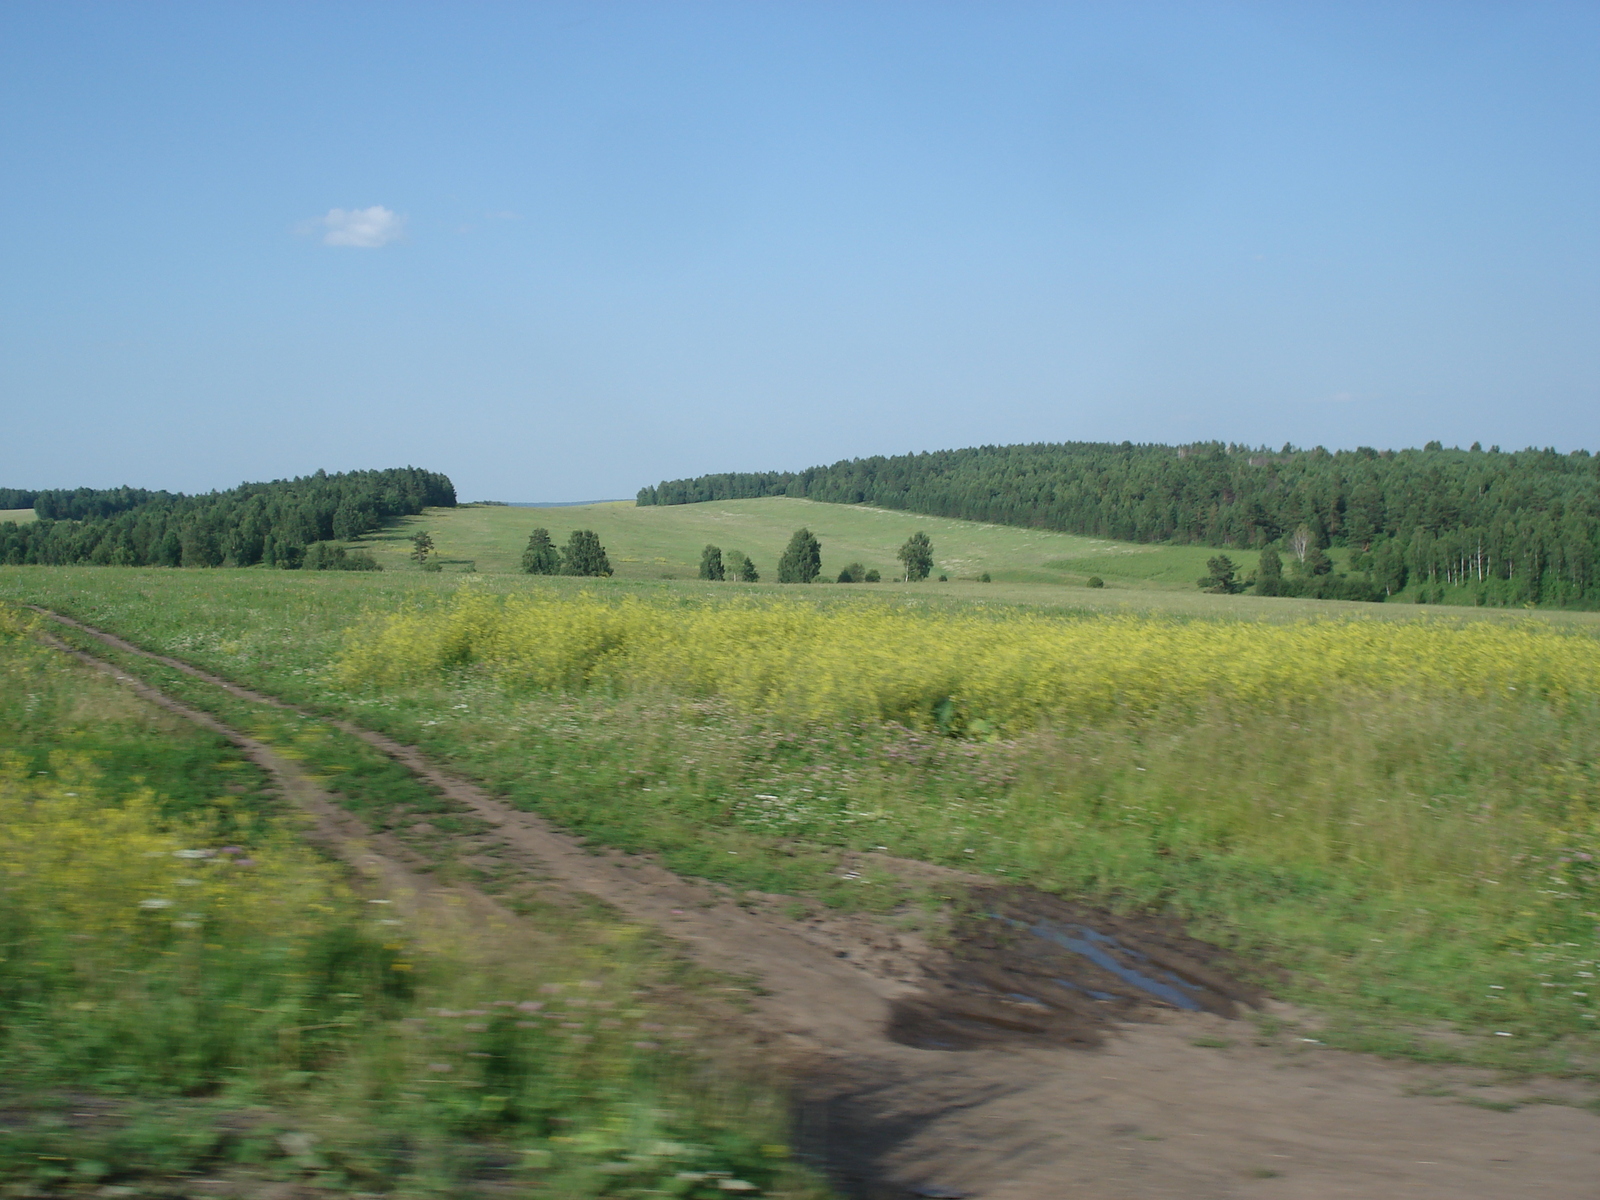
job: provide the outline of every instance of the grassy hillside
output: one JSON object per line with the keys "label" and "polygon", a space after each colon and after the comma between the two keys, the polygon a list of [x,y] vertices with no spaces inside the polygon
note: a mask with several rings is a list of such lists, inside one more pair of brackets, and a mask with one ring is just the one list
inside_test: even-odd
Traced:
{"label": "grassy hillside", "polygon": [[0,509],[0,523],[11,522],[21,523],[30,522],[36,519],[36,513],[31,507],[22,509]]}
{"label": "grassy hillside", "polygon": [[[1519,620],[1529,615],[1525,610],[1360,603],[1207,594],[1195,586],[1215,548],[1124,543],[1049,532],[779,497],[639,508],[629,501],[542,508],[491,506],[429,509],[352,544],[370,550],[390,572],[418,573],[408,557],[411,537],[419,528],[431,531],[446,576],[426,576],[450,589],[454,574],[470,568],[489,574],[515,574],[530,529],[543,525],[560,544],[574,528],[596,529],[607,548],[617,583],[688,590],[733,587],[790,591],[774,584],[776,559],[793,529],[806,524],[822,541],[823,580],[832,580],[845,563],[858,560],[893,577],[896,550],[909,534],[921,528],[933,538],[938,572],[950,574],[948,583],[828,586],[825,591],[892,598],[910,594],[924,601],[1001,603],[1097,610],[1154,610],[1202,616],[1281,620],[1342,613],[1402,620],[1443,612],[1460,619]],[[752,555],[764,578],[758,585],[701,584],[695,579],[701,550],[707,542]],[[1541,610],[1539,619],[1581,624],[1600,624],[1600,614]],[[1234,550],[1235,561],[1252,570],[1255,556]],[[1083,586],[1091,574],[1105,579],[1103,590]],[[975,581],[986,570],[993,583]],[[1341,567],[1344,550],[1331,552]]]}
{"label": "grassy hillside", "polygon": [[1142,545],[968,521],[782,497],[638,508],[630,501],[552,508],[475,507],[426,510],[364,540],[387,567],[404,567],[412,533],[426,527],[448,569],[474,561],[477,571],[515,572],[530,529],[546,526],[560,544],[572,529],[589,528],[601,535],[619,579],[694,578],[704,544],[748,553],[767,580],[774,577],[777,560],[793,529],[807,525],[822,542],[823,578],[832,580],[848,562],[859,561],[891,578],[899,568],[894,553],[911,533],[922,529],[934,540],[937,573],[971,581],[988,571],[996,582],[1081,586],[1090,575],[1100,575],[1109,586],[1193,590],[1215,550],[1191,546]]}

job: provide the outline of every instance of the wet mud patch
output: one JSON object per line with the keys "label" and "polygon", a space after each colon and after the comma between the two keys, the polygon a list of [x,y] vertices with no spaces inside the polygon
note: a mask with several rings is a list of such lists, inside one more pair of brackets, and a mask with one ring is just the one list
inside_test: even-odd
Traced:
{"label": "wet mud patch", "polygon": [[1184,934],[1174,920],[1149,916],[1122,916],[1021,887],[974,889],[950,930],[946,947],[925,963],[921,992],[894,1002],[886,1032],[895,1042],[924,1049],[960,1051],[1004,1043],[1093,1047],[1102,1043],[1105,1030],[1115,1022],[1148,1019],[1161,1010],[1205,1012],[1232,1019],[1265,999],[1265,990],[1249,979],[1254,973],[1240,957]]}

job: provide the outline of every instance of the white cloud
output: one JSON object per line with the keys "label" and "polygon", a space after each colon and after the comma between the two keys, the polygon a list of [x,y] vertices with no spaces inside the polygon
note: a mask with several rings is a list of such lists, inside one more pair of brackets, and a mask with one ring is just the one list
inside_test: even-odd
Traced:
{"label": "white cloud", "polygon": [[325,245],[365,248],[377,248],[398,239],[404,231],[405,218],[380,205],[367,208],[347,210],[334,207],[323,217],[311,223],[326,230],[322,239]]}

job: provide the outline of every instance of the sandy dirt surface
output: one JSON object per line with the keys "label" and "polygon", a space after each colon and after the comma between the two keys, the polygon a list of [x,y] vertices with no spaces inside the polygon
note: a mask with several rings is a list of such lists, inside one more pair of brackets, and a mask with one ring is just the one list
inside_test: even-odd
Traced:
{"label": "sandy dirt surface", "polygon": [[[595,850],[382,735],[341,723],[488,823],[481,849],[549,889],[593,896],[629,919],[658,927],[704,966],[757,981],[760,991],[741,1031],[795,1079],[798,1147],[850,1196],[1014,1200],[1200,1200],[1258,1196],[1300,1200],[1463,1200],[1511,1197],[1594,1200],[1600,1196],[1600,1121],[1586,1110],[1595,1090],[1566,1080],[1499,1082],[1483,1071],[1390,1062],[1328,1049],[1306,1038],[1305,1017],[1237,981],[1226,956],[1154,923],[1131,923],[963,875],[973,898],[936,951],[911,932],[860,915],[789,919],[774,904],[675,876],[647,857]],[[361,829],[294,765],[260,743],[141,684],[113,665],[80,655],[164,707],[229,737],[278,778],[286,793],[316,821],[318,833],[374,881],[426,907],[444,890],[470,911],[517,922],[497,901],[458,886],[442,889],[412,868],[403,844]],[[121,650],[151,657],[256,702],[281,702],[61,617],[54,618]],[[1170,1003],[1144,990],[1140,980],[1171,980]],[[1272,1034],[1250,1015],[1259,1011],[1279,1018]],[[1093,936],[1099,960],[1071,948]],[[906,862],[907,874],[943,870]]]}

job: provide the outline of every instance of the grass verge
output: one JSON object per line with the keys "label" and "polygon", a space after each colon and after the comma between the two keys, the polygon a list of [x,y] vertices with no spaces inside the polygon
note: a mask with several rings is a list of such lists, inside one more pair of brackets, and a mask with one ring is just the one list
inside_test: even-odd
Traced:
{"label": "grass verge", "polygon": [[[816,1191],[785,1159],[783,1099],[732,1057],[701,1054],[696,1021],[657,998],[680,985],[683,971],[641,932],[600,915],[566,914],[565,927],[534,934],[448,917],[406,917],[302,845],[256,768],[224,740],[150,708],[113,683],[34,643],[24,618],[0,615],[0,1022],[0,1182],[34,1195],[98,1187],[167,1190],[184,1174],[293,1181],[319,1189],[468,1195],[510,1184],[576,1196],[634,1193],[722,1196],[733,1179],[774,1195]],[[281,744],[345,782],[367,807],[427,801],[300,723],[278,731]]]}

